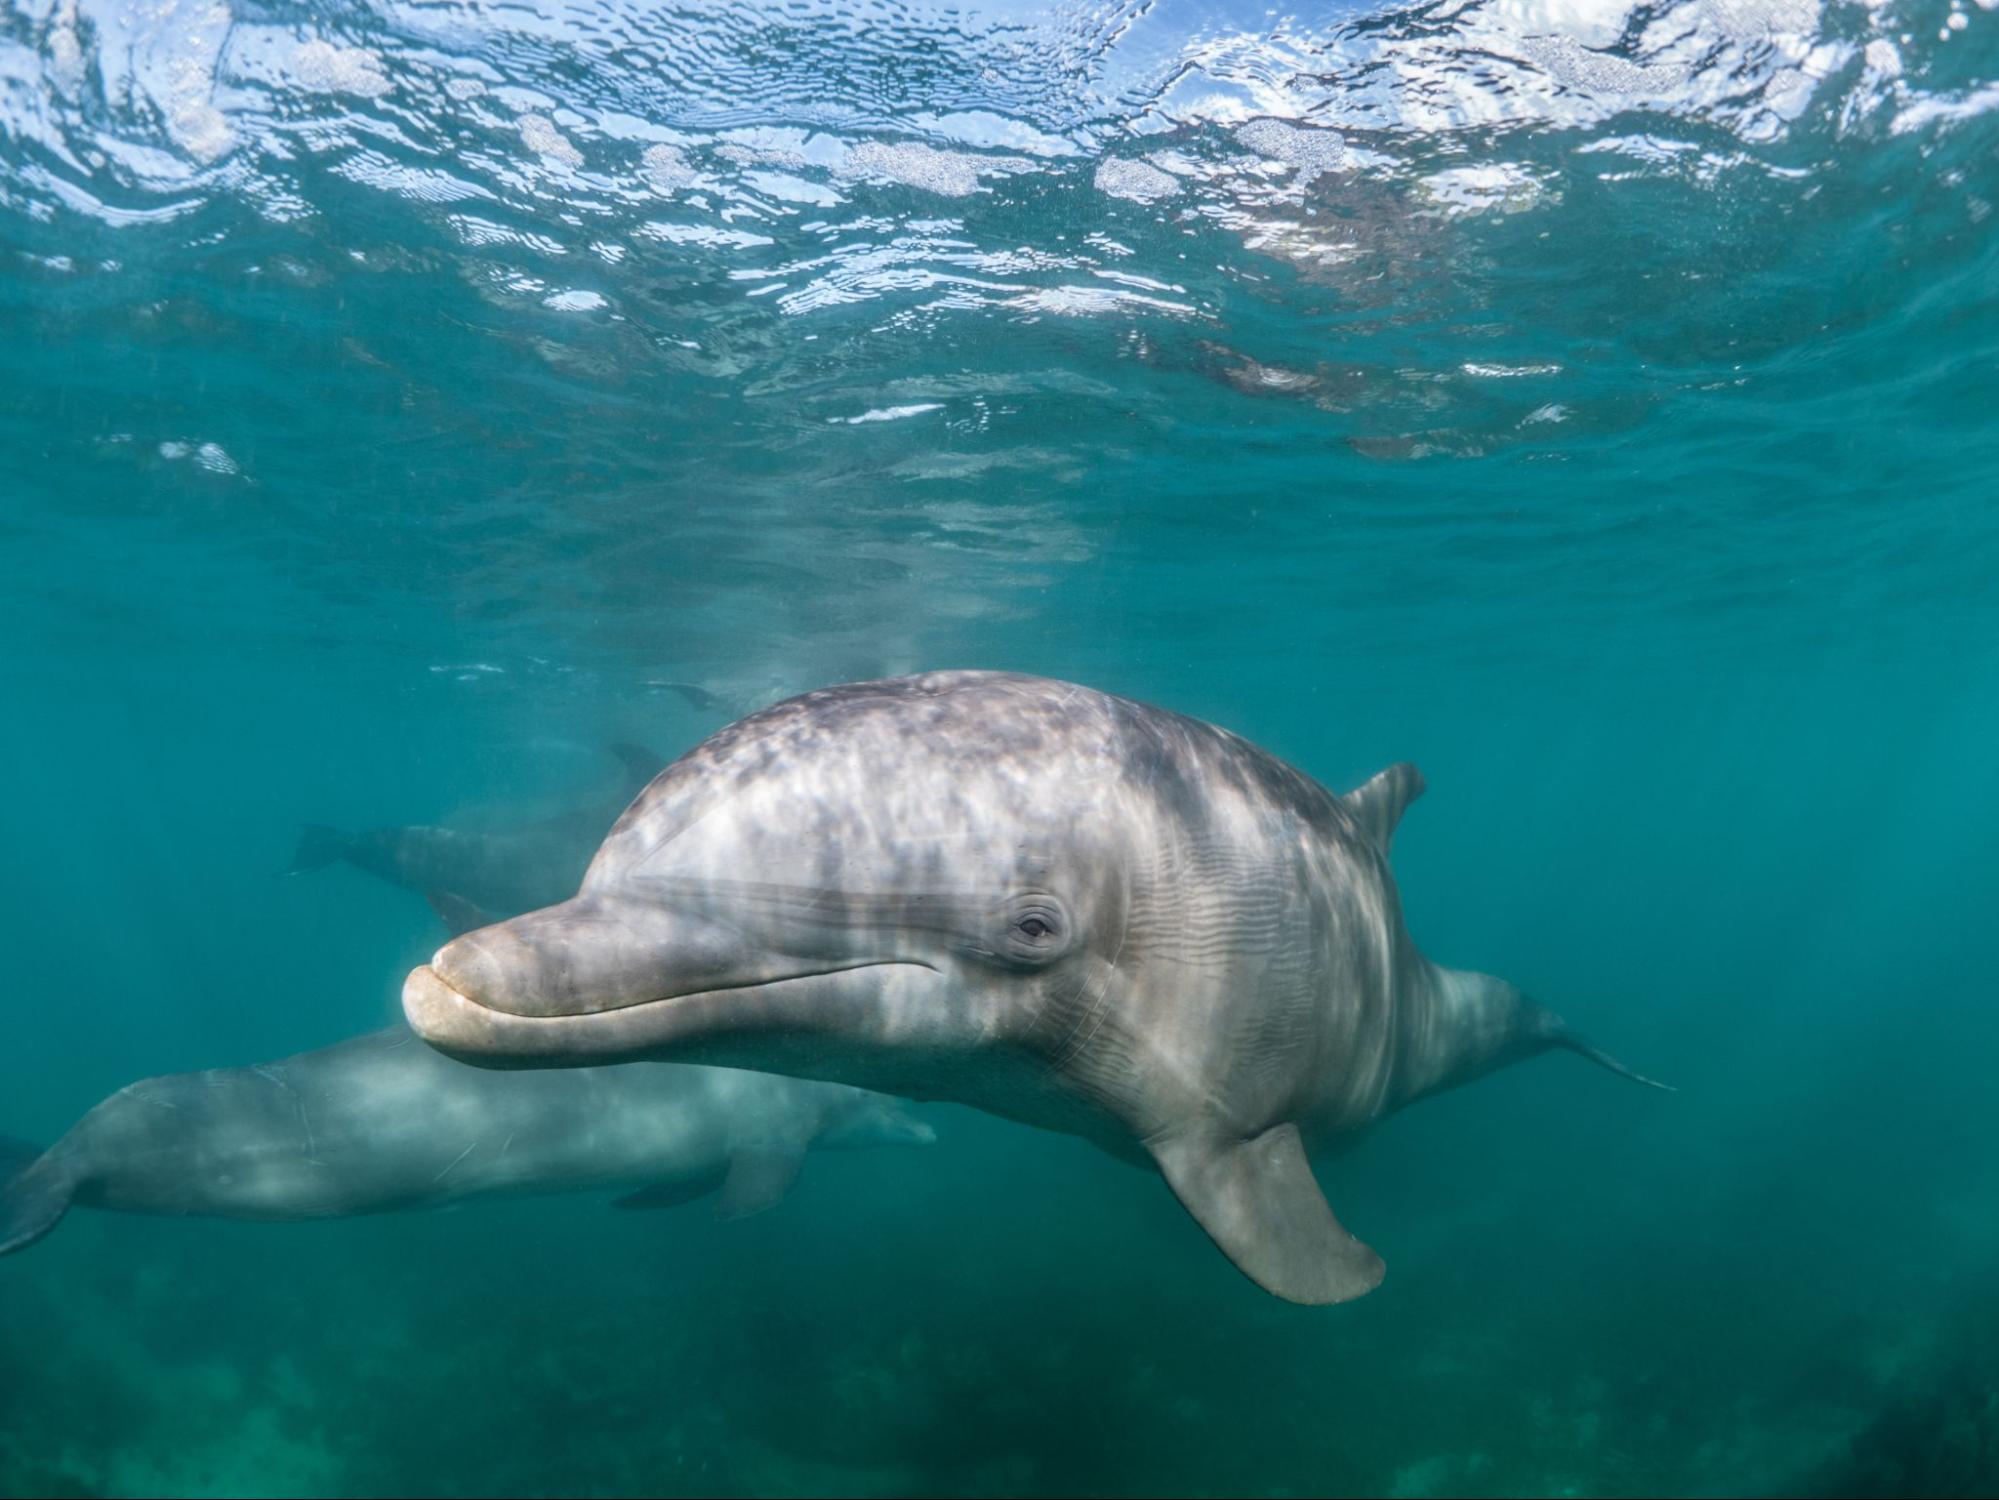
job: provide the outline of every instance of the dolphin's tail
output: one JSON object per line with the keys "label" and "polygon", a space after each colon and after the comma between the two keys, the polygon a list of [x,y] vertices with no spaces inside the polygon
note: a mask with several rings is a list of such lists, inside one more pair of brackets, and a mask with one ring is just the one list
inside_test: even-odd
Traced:
{"label": "dolphin's tail", "polygon": [[1643,1075],[1623,1064],[1571,1030],[1558,1014],[1535,1005],[1530,1026],[1533,1036],[1545,1046],[1565,1048],[1620,1076],[1640,1084],[1670,1092],[1677,1092],[1675,1087]]}
{"label": "dolphin's tail", "polygon": [[75,1187],[69,1169],[35,1146],[0,1136],[0,1256],[22,1249],[40,1239],[52,1229],[68,1208]]}
{"label": "dolphin's tail", "polygon": [[330,826],[309,823],[303,826],[292,864],[284,873],[290,875],[303,873],[323,868],[345,857],[351,844],[350,836]]}

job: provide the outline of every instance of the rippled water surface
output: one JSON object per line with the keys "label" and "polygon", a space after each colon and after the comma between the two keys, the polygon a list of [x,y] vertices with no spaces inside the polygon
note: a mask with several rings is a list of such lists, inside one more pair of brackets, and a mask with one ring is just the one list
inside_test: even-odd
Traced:
{"label": "rippled water surface", "polygon": [[271,1058],[379,1026],[441,931],[420,900],[347,871],[280,881],[301,822],[513,824],[606,792],[619,741],[671,755],[770,698],[846,679],[965,664],[1064,676],[1222,722],[1341,788],[1407,756],[1432,784],[1395,847],[1411,928],[1429,953],[1517,979],[1683,1092],[1666,1101],[1549,1059],[1421,1107],[1324,1167],[1329,1192],[1391,1266],[1380,1292],[1339,1310],[1288,1308],[1236,1278],[1155,1181],[1071,1141],[938,1106],[933,1151],[816,1158],[790,1203],[750,1222],[612,1213],[588,1198],[290,1227],[79,1214],[0,1269],[0,1491],[86,1493],[718,1492],[1989,1493],[1999,1481],[1992,928],[1999,901],[1999,373],[1999,14],[1988,0],[1495,0],[1399,6],[778,4],[0,0],[0,872],[6,964],[0,1131],[43,1139],[135,1077]]}

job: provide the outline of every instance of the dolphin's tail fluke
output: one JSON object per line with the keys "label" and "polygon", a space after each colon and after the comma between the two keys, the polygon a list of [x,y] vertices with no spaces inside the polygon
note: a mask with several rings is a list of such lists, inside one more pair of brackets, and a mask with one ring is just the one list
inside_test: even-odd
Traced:
{"label": "dolphin's tail fluke", "polygon": [[1555,1039],[1555,1044],[1577,1053],[1613,1073],[1637,1083],[1669,1092],[1677,1092],[1676,1087],[1644,1075],[1630,1068],[1580,1037],[1570,1034],[1565,1034]]}
{"label": "dolphin's tail fluke", "polygon": [[36,1147],[0,1136],[0,1256],[27,1247],[48,1233],[68,1209],[75,1184],[67,1168]]}
{"label": "dolphin's tail fluke", "polygon": [[1639,1073],[1620,1062],[1571,1030],[1560,1016],[1539,1006],[1534,1006],[1535,1014],[1531,1023],[1533,1033],[1544,1045],[1569,1050],[1618,1075],[1637,1083],[1669,1092],[1678,1092],[1675,1087]]}
{"label": "dolphin's tail fluke", "polygon": [[293,875],[323,868],[345,857],[351,844],[350,836],[328,825],[306,824],[302,829],[291,866],[283,873]]}

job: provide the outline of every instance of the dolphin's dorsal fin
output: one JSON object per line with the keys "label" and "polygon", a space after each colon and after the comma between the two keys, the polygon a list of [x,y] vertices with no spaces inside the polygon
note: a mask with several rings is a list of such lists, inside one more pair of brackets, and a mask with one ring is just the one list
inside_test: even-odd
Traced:
{"label": "dolphin's dorsal fin", "polygon": [[1375,1288],[1385,1271],[1380,1256],[1347,1232],[1335,1218],[1310,1169],[1297,1125],[1285,1123],[1251,1139],[1195,1131],[1154,1142],[1152,1153],[1176,1196],[1238,1269],[1270,1293],[1296,1303],[1320,1305],[1349,1301]]}
{"label": "dolphin's dorsal fin", "polygon": [[774,1142],[738,1147],[732,1154],[715,1211],[717,1219],[730,1220],[754,1214],[774,1206],[787,1194],[802,1168],[804,1152],[802,1145]]}
{"label": "dolphin's dorsal fin", "polygon": [[609,754],[618,761],[630,783],[640,789],[648,785],[668,762],[644,745],[620,741],[607,746]]}
{"label": "dolphin's dorsal fin", "polygon": [[1394,832],[1405,810],[1425,789],[1424,778],[1413,763],[1401,762],[1390,766],[1341,799],[1355,820],[1385,855],[1389,850]]}

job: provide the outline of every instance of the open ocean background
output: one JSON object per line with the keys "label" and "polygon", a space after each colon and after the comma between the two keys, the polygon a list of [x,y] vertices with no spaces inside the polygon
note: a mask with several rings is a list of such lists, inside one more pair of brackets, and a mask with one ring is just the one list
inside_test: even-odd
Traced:
{"label": "open ocean background", "polygon": [[1430,5],[569,3],[0,0],[0,1131],[47,1141],[116,1087],[151,1073],[258,1062],[387,1024],[405,973],[444,937],[420,898],[344,869],[281,880],[301,823],[511,822],[604,793],[617,740],[675,755],[740,711],[825,682],[956,665],[1060,675],[1223,723],[1342,789],[1405,757],[1430,779],[1394,851],[1413,933],[1432,957],[1510,977],[1681,1094],[1657,1096],[1555,1055],[1416,1108],[1322,1171],[1340,1215],[1390,1266],[1377,1294],[1329,1311],[1282,1305],[1237,1276],[1155,1180],[1071,1140],[936,1106],[934,1150],[815,1155],[790,1201],[754,1220],[613,1212],[587,1196],[277,1227],[74,1212],[47,1242],[0,1265],[0,1493],[964,1493],[1988,1494],[1999,1487],[1999,787],[1999,16],[1991,0],[1450,0]]}

